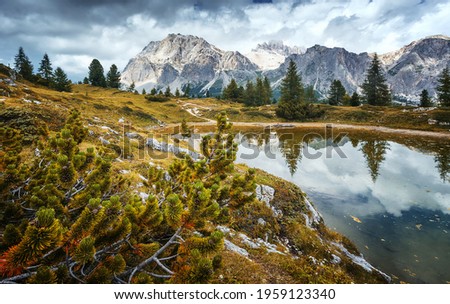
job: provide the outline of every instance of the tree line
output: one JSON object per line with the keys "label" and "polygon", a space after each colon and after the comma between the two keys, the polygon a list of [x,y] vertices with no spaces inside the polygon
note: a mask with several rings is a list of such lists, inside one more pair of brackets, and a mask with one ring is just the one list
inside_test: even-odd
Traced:
{"label": "tree line", "polygon": [[117,66],[114,64],[112,64],[105,77],[104,70],[102,65],[98,59],[93,59],[89,67],[88,77],[84,77],[83,84],[89,84],[93,86],[108,88],[114,88],[119,89],[121,85],[120,82],[121,74],[118,70]]}
{"label": "tree line", "polygon": [[[382,72],[380,61],[376,53],[367,72],[365,80],[361,87],[362,91],[362,96],[359,96],[355,91],[350,98],[340,80],[335,79],[331,83],[327,100],[330,105],[344,105],[359,106],[364,99],[369,105],[382,106],[390,105],[392,101],[391,93],[387,84],[386,79]],[[448,68],[445,68],[438,77],[438,84],[436,88],[437,96],[437,100],[441,106],[450,107],[450,77]],[[420,107],[430,107],[434,105],[432,98],[429,94],[428,90],[424,89],[420,95]]]}
{"label": "tree line", "polygon": [[248,106],[258,106],[270,104],[272,103],[272,98],[273,94],[270,82],[267,77],[263,77],[265,79],[257,78],[255,82],[247,81],[245,88],[242,86],[238,86],[236,80],[232,78],[230,82],[223,91],[222,96],[225,99],[231,100],[236,102],[243,103]]}
{"label": "tree line", "polygon": [[[40,63],[36,74],[34,74],[34,67],[30,59],[25,53],[23,47],[19,47],[19,51],[15,57],[14,69],[18,76],[27,81],[52,88],[58,91],[63,91],[70,92],[71,90],[72,81],[68,79],[67,75],[61,67],[58,67],[53,71],[52,63],[47,53],[45,53]],[[121,75],[116,65],[112,64],[109,70],[105,76],[103,67],[98,59],[93,59],[88,68],[89,69],[88,76],[84,78],[82,83],[100,87],[116,88],[119,89],[121,85],[120,80]]]}
{"label": "tree line", "polygon": [[33,64],[25,53],[23,47],[19,47],[19,50],[15,57],[14,68],[18,76],[30,82],[46,86],[54,89],[60,91],[65,91],[70,92],[72,82],[68,79],[67,75],[61,67],[57,67],[54,71],[51,62],[47,53],[44,54],[42,59],[39,65],[38,71],[35,75],[33,71],[34,69]]}

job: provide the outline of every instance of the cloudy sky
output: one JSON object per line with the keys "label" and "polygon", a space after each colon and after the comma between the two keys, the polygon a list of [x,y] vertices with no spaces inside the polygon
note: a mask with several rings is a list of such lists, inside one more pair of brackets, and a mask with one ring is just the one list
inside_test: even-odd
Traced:
{"label": "cloudy sky", "polygon": [[161,40],[170,33],[190,34],[202,37],[211,43],[225,50],[237,50],[245,54],[259,43],[271,40],[283,40],[286,44],[307,47],[317,44],[331,47],[340,46],[355,52],[365,51],[382,53],[394,50],[414,40],[431,35],[442,34],[450,36],[450,1],[446,0],[219,0],[19,0],[10,1],[0,0],[0,63],[12,65],[19,46],[23,46],[36,68],[45,52],[49,55],[54,67],[61,66],[73,80],[81,80],[87,73],[87,67],[93,58],[99,58],[106,71],[113,62],[122,70],[130,58],[134,56],[152,40]]}

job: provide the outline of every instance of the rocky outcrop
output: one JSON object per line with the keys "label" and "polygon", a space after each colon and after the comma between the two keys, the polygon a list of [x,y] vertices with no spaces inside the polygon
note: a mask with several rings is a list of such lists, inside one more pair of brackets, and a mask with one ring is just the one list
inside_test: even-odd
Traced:
{"label": "rocky outcrop", "polygon": [[220,90],[233,78],[242,79],[255,78],[258,67],[247,58],[238,52],[224,51],[210,44],[202,38],[190,35],[171,34],[161,41],[152,41],[135,57],[131,59],[123,71],[121,80],[126,85],[130,85],[133,81],[138,89],[162,88],[169,86],[173,92],[177,88],[183,91],[188,83],[191,87],[191,93],[205,91],[215,86]]}

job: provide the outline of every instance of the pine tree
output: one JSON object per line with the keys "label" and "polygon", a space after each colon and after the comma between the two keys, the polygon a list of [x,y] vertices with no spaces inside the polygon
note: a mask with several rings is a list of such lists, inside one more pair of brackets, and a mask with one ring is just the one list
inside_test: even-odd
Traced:
{"label": "pine tree", "polygon": [[436,89],[438,96],[438,100],[441,106],[446,107],[450,107],[450,76],[449,69],[445,68],[439,76],[438,83],[438,87],[437,85]]}
{"label": "pine tree", "polygon": [[224,99],[227,99],[232,101],[237,102],[241,99],[242,95],[238,86],[234,78],[233,78],[224,90],[222,94]]}
{"label": "pine tree", "polygon": [[141,92],[142,95],[146,95],[147,93],[144,87]]}
{"label": "pine tree", "polygon": [[93,59],[89,67],[89,72],[88,77],[89,81],[92,86],[105,87],[107,86],[106,81],[104,74],[104,70],[101,64],[98,59]]}
{"label": "pine tree", "polygon": [[424,90],[422,90],[420,97],[420,106],[423,107],[431,107],[433,104],[428,92],[425,88]]}
{"label": "pine tree", "polygon": [[278,116],[283,118],[290,119],[300,119],[304,117],[303,112],[302,114],[305,103],[304,100],[304,92],[303,85],[301,81],[301,77],[297,73],[297,68],[295,63],[291,60],[288,67],[286,77],[282,80],[281,87],[281,94],[279,103],[276,112]]}
{"label": "pine tree", "polygon": [[361,105],[359,104],[361,104],[359,95],[356,93],[358,92],[354,92],[351,97],[350,104],[350,105],[354,107],[359,106]]}
{"label": "pine tree", "polygon": [[247,81],[244,94],[245,97],[244,100],[245,105],[249,106],[253,106],[256,104],[255,99],[255,91],[253,83],[251,81]]}
{"label": "pine tree", "polygon": [[185,97],[189,98],[190,96],[191,91],[191,87],[189,83],[184,87],[183,92],[184,92],[183,97]]}
{"label": "pine tree", "polygon": [[23,77],[23,79],[30,81],[33,81],[33,66],[27,55],[25,54],[24,49],[20,46],[18,53],[15,57],[15,69],[17,73]]}
{"label": "pine tree", "polygon": [[71,82],[67,77],[66,73],[59,67],[57,67],[55,71],[54,76],[53,87],[58,91],[72,92],[71,91]]}
{"label": "pine tree", "polygon": [[328,101],[330,105],[337,105],[342,104],[344,96],[346,95],[346,91],[342,84],[340,80],[333,80],[330,86]]}
{"label": "pine tree", "polygon": [[177,86],[175,93],[175,97],[179,98],[180,96],[180,92],[178,87]]}
{"label": "pine tree", "polygon": [[152,88],[150,92],[150,96],[151,95],[153,96],[157,94],[157,92],[156,88]]}
{"label": "pine tree", "polygon": [[133,81],[130,85],[127,90],[128,92],[132,92],[132,94],[135,90],[135,82]]}
{"label": "pine tree", "polygon": [[170,86],[167,86],[165,91],[164,94],[165,97],[170,97],[172,96],[170,88]]}
{"label": "pine tree", "polygon": [[256,80],[255,91],[255,105],[259,106],[264,104],[264,87],[263,82],[261,78],[257,78]]}
{"label": "pine tree", "polygon": [[41,59],[40,65],[38,69],[38,75],[44,80],[46,85],[48,86],[51,82],[53,77],[53,69],[51,65],[51,62],[47,54],[48,53],[45,53],[42,60]]}
{"label": "pine tree", "polygon": [[106,81],[107,87],[112,88],[116,88],[116,89],[120,88],[120,79],[121,75],[116,65],[114,64],[112,64],[109,71],[108,72],[106,77]]}
{"label": "pine tree", "polygon": [[182,131],[181,135],[184,137],[190,137],[191,135],[191,131],[188,126],[185,118],[184,117],[181,123],[181,133]]}
{"label": "pine tree", "polygon": [[364,82],[362,86],[363,93],[368,104],[373,105],[379,106],[390,105],[392,97],[385,79],[384,75],[382,74],[381,63],[378,58],[377,54],[375,54],[368,71]]}
{"label": "pine tree", "polygon": [[263,89],[264,87],[263,94],[263,104],[267,105],[271,103],[273,94],[271,86],[269,79],[265,75],[263,82]]}
{"label": "pine tree", "polygon": [[89,79],[86,77],[84,77],[83,82],[83,84],[89,84]]}
{"label": "pine tree", "polygon": [[308,85],[305,89],[304,92],[305,98],[305,102],[308,103],[313,103],[317,102],[317,99],[315,93],[314,87],[312,85]]}
{"label": "pine tree", "polygon": [[[0,260],[0,282],[5,283],[17,282],[30,283],[171,283],[208,283],[213,274],[220,266],[220,254],[223,249],[224,235],[215,229],[218,218],[227,216],[230,224],[250,204],[254,204],[255,179],[253,170],[240,174],[233,166],[237,148],[231,126],[224,114],[218,115],[216,133],[203,137],[201,148],[205,158],[195,161],[188,154],[174,160],[167,170],[154,166],[148,167],[148,180],[145,185],[148,198],[144,199],[127,190],[132,182],[112,173],[111,162],[116,156],[107,151],[105,147],[82,149],[82,141],[87,137],[87,130],[77,111],[73,111],[62,129],[54,135],[39,142],[40,155],[26,161],[31,165],[29,173],[23,176],[15,174],[16,182],[3,184],[0,205],[6,201],[15,208],[8,207],[0,224],[0,230],[4,232]],[[18,171],[22,165],[20,159],[21,147],[17,137],[20,133],[0,129],[5,139],[0,151],[0,164],[3,169],[7,162],[7,167],[13,171]],[[16,190],[19,184],[24,185],[19,194]],[[3,199],[14,195],[14,199]],[[2,182],[6,174],[1,174]]]}

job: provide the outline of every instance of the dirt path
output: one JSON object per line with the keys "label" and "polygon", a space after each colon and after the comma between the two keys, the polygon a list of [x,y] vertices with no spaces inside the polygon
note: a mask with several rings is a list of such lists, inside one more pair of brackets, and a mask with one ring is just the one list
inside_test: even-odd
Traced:
{"label": "dirt path", "polygon": [[[426,131],[406,129],[397,129],[385,127],[365,125],[358,125],[342,124],[319,122],[304,123],[292,122],[293,123],[279,122],[262,123],[254,122],[233,122],[233,126],[240,127],[261,127],[263,128],[271,126],[275,128],[323,128],[332,127],[333,129],[346,130],[355,130],[372,131],[382,133],[403,135],[412,136],[421,136],[439,138],[450,139],[450,132],[445,133],[443,132]],[[190,123],[190,125],[197,126],[213,126],[216,122],[212,120],[210,120],[203,122]]]}
{"label": "dirt path", "polygon": [[[372,131],[382,133],[403,135],[412,136],[420,136],[450,139],[450,132],[442,132],[428,131],[405,129],[397,129],[379,126],[361,125],[341,124],[337,123],[315,122],[308,123],[290,122],[233,122],[233,125],[237,127],[276,127],[312,128],[322,128],[331,127],[335,129],[346,130],[357,130]],[[190,125],[197,126],[206,126],[215,125],[216,121],[204,117],[198,112],[198,108],[201,108],[205,110],[211,110],[209,108],[191,103],[183,103],[183,108],[190,114],[195,117],[205,120],[205,122],[196,122],[190,123]],[[166,126],[171,127],[171,124]],[[177,124],[173,124],[174,127]]]}

